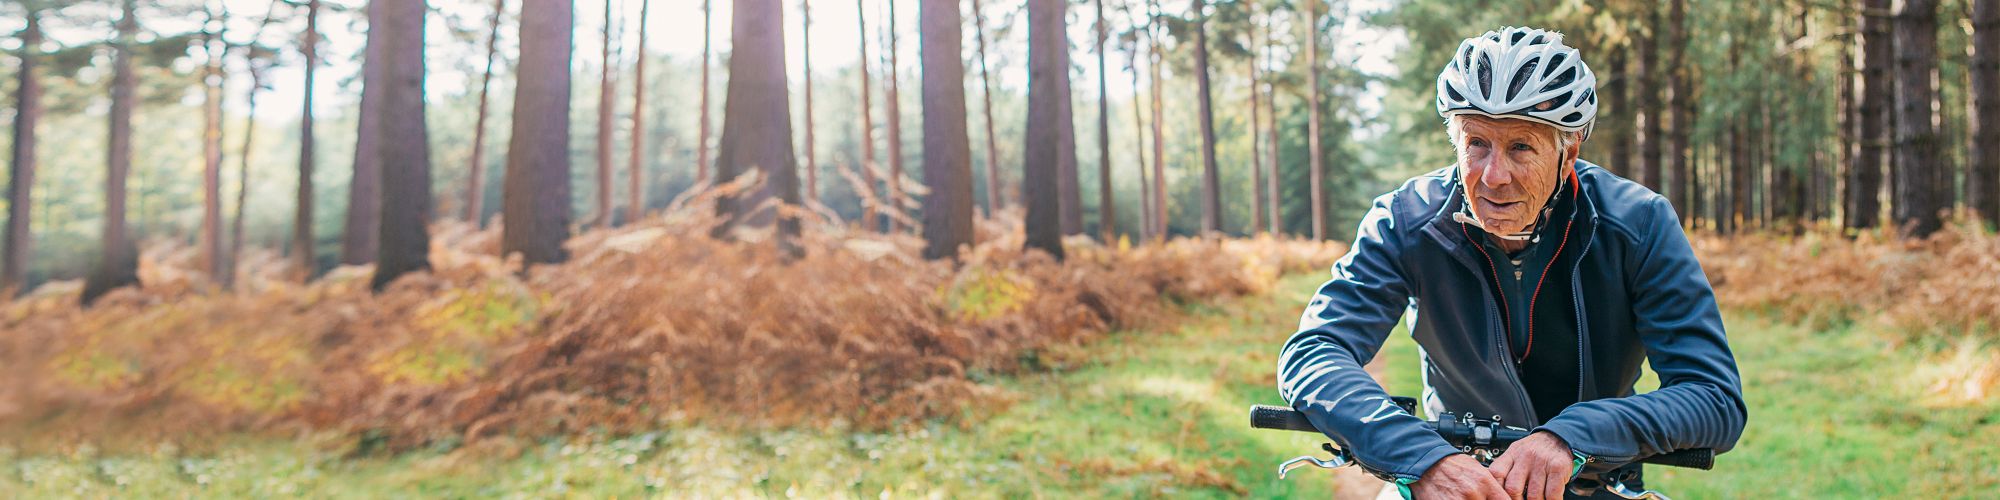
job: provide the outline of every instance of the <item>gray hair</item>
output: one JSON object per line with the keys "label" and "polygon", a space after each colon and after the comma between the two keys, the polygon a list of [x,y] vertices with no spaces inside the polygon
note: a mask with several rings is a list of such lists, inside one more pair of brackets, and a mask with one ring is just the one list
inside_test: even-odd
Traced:
{"label": "gray hair", "polygon": [[[1465,153],[1464,149],[1463,132],[1464,114],[1454,114],[1445,118],[1445,125],[1448,138],[1453,146],[1456,153],[1456,158],[1462,161]],[[1552,126],[1540,123],[1553,135],[1559,153],[1582,141],[1588,131],[1566,132]]]}

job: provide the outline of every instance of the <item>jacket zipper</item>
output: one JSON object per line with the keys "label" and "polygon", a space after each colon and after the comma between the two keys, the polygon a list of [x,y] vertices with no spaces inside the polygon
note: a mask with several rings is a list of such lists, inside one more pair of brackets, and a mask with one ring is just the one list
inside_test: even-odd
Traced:
{"label": "jacket zipper", "polygon": [[[1535,414],[1524,386],[1514,368],[1519,364],[1514,362],[1507,334],[1501,327],[1511,319],[1501,315],[1492,290],[1497,287],[1498,283],[1486,283],[1486,277],[1475,272],[1478,280],[1485,284],[1482,288],[1482,294],[1489,308],[1489,319],[1497,318],[1498,322],[1489,324],[1489,335],[1495,342],[1496,352],[1501,368],[1515,390],[1517,407],[1529,421],[1528,429],[1539,425],[1539,416]],[[1460,223],[1462,232],[1468,237],[1467,245],[1477,245],[1478,243],[1470,240],[1469,232],[1464,230],[1464,223]],[[1475,250],[1483,252],[1475,247]]]}

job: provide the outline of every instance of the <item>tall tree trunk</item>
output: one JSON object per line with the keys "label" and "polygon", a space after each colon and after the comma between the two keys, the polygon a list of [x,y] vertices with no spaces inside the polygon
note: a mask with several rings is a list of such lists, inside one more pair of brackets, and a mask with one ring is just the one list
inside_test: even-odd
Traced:
{"label": "tall tree trunk", "polygon": [[294,226],[292,255],[301,283],[310,281],[316,273],[315,240],[313,231],[315,148],[313,99],[319,37],[317,30],[319,0],[307,0],[307,18],[302,51],[304,61],[303,102],[301,112],[300,155]]}
{"label": "tall tree trunk", "polygon": [[[1059,103],[1058,116],[1055,121],[1055,126],[1058,130],[1057,140],[1058,152],[1058,187],[1062,234],[1066,236],[1083,234],[1080,174],[1076,150],[1076,138],[1074,114],[1074,92],[1071,81],[1067,76],[1058,81],[1061,95],[1066,97]],[[1062,69],[1067,73],[1072,61],[1066,36],[1063,50],[1059,55]]]}
{"label": "tall tree trunk", "polygon": [[999,175],[999,163],[997,159],[997,143],[993,118],[991,78],[988,66],[984,33],[983,14],[979,0],[972,0],[972,7],[975,26],[975,34],[983,99],[983,111],[985,122],[986,154],[987,158],[985,171],[986,183],[985,192],[988,212],[997,212],[1005,207],[1005,190]]}
{"label": "tall tree trunk", "polygon": [[106,197],[100,259],[97,268],[88,278],[80,297],[86,307],[112,289],[140,283],[137,274],[138,254],[136,246],[130,238],[126,223],[126,186],[131,160],[131,118],[135,103],[136,82],[132,66],[132,51],[138,29],[135,14],[137,0],[122,0],[121,18],[117,23],[118,41],[115,46],[107,150]]}
{"label": "tall tree trunk", "polygon": [[502,211],[502,254],[522,253],[524,262],[531,264],[563,262],[568,256],[561,243],[567,239],[571,220],[569,160],[571,93],[570,69],[573,49],[573,3],[569,0],[524,0],[522,11],[537,13],[520,18],[520,49],[509,146],[503,182]]}
{"label": "tall tree trunk", "polygon": [[[708,173],[711,165],[709,153],[710,117],[709,89],[711,80],[709,75],[712,32],[712,0],[703,0],[703,46],[701,60],[699,119],[697,150],[697,183],[709,181]],[[866,59],[865,40],[863,44],[862,61]],[[865,62],[863,62],[863,78],[866,79]],[[864,83],[863,92],[865,105],[866,87]],[[862,0],[857,0],[858,7]],[[858,13],[857,18],[864,17]],[[865,38],[865,30],[861,38]]]}
{"label": "tall tree trunk", "polygon": [[240,265],[244,240],[244,222],[247,204],[247,193],[251,184],[249,174],[250,157],[254,138],[257,97],[258,92],[265,82],[262,71],[253,66],[249,71],[253,82],[246,97],[246,115],[243,142],[239,153],[238,184],[234,213],[231,224],[229,248],[227,254],[224,286],[231,286],[236,280],[236,268]]}
{"label": "tall tree trunk", "polygon": [[897,20],[895,12],[896,0],[885,0],[888,6],[887,16],[883,24],[888,37],[884,50],[888,59],[885,97],[887,121],[887,153],[889,157],[890,170],[885,181],[887,202],[891,216],[887,219],[888,233],[902,232],[899,216],[908,213],[904,204],[904,196],[902,183],[904,176],[899,86],[900,72],[898,59]]}
{"label": "tall tree trunk", "polygon": [[203,110],[204,122],[203,145],[204,156],[203,183],[203,212],[199,246],[203,265],[211,281],[224,287],[228,286],[227,260],[222,242],[223,224],[220,178],[223,160],[222,100],[226,77],[223,61],[227,54],[228,44],[220,27],[228,24],[226,10],[219,16],[212,10],[208,10],[207,24],[220,26],[205,34],[203,44],[206,59],[203,74]]}
{"label": "tall tree trunk", "polygon": [[1880,193],[1888,158],[1889,132],[1894,123],[1891,104],[1893,85],[1889,73],[1893,45],[1890,35],[1889,0],[1862,0],[1860,12],[1861,42],[1858,83],[1857,115],[1861,118],[1857,140],[1860,144],[1860,154],[1849,167],[1848,188],[1846,194],[1845,227],[1852,229],[1875,228],[1881,210]]}
{"label": "tall tree trunk", "polygon": [[874,231],[881,226],[877,217],[878,205],[882,202],[876,197],[874,172],[876,171],[871,99],[871,80],[868,53],[865,0],[856,0],[858,29],[859,55],[857,59],[860,91],[861,139],[862,164],[858,170],[863,182],[857,188],[863,200],[863,210],[862,225],[865,230]]}
{"label": "tall tree trunk", "polygon": [[1894,157],[1897,168],[1897,189],[1893,207],[1899,232],[1906,237],[1919,238],[1927,236],[1943,226],[1939,212],[1948,208],[1951,202],[1948,187],[1950,172],[1939,153],[1943,145],[1931,108],[1937,95],[1934,79],[1937,68],[1937,0],[1896,0],[1894,12],[1896,20],[1894,39],[1896,88],[1895,96],[1896,116]]}
{"label": "tall tree trunk", "polygon": [[727,235],[732,227],[740,225],[763,227],[777,224],[779,246],[794,256],[802,251],[796,244],[801,222],[799,218],[764,210],[751,213],[773,196],[786,205],[798,206],[800,202],[791,130],[787,76],[785,72],[783,10],[779,0],[735,0],[732,20],[732,49],[728,69],[730,76],[725,98],[724,122],[717,164],[717,181],[728,182],[753,169],[761,169],[763,182],[756,192],[722,197],[717,202],[718,211],[729,220],[717,229],[718,235]]}
{"label": "tall tree trunk", "polygon": [[[1630,171],[1641,184],[1656,190],[1660,188],[1661,166],[1659,162],[1661,150],[1660,117],[1662,109],[1655,77],[1661,70],[1655,45],[1657,33],[1640,33],[1634,40],[1634,70],[1629,74],[1637,80],[1632,87],[1638,104],[1633,125],[1633,137],[1638,156]],[[1647,11],[1644,15],[1650,26],[1658,26],[1656,9],[1648,3]]]}
{"label": "tall tree trunk", "polygon": [[33,236],[30,231],[32,195],[36,166],[36,130],[42,110],[41,97],[43,91],[38,66],[41,45],[44,39],[40,26],[40,12],[29,5],[21,35],[22,45],[16,72],[18,84],[15,90],[15,108],[8,190],[8,220],[5,236],[4,261],[0,261],[0,301],[10,298],[26,285],[25,278]]}
{"label": "tall tree trunk", "polygon": [[1693,180],[1696,174],[1692,159],[1695,153],[1691,144],[1695,108],[1691,70],[1685,66],[1685,55],[1690,42],[1686,17],[1686,0],[1672,0],[1669,6],[1670,53],[1665,75],[1671,95],[1668,100],[1671,112],[1671,141],[1667,158],[1670,175],[1674,178],[1670,199],[1685,226],[1691,227],[1699,212],[1695,208],[1697,183]]}
{"label": "tall tree trunk", "polygon": [[[1727,209],[1718,225],[1719,230],[1728,233],[1740,228],[1748,215],[1750,198],[1749,183],[1751,171],[1748,141],[1744,129],[1744,113],[1735,113],[1725,119],[1728,129],[1726,141],[1728,158],[1727,165]],[[1740,71],[1743,46],[1746,42],[1742,40],[1731,40],[1728,49],[1728,67],[1731,74]]]}
{"label": "tall tree trunk", "polygon": [[[1277,109],[1275,102],[1277,95],[1274,78],[1265,78],[1265,109],[1268,122],[1266,127],[1268,152],[1265,181],[1266,215],[1267,231],[1273,234],[1281,234],[1282,226],[1280,211],[1282,203],[1279,178],[1280,150]],[[1260,47],[1267,67],[1273,67],[1271,63],[1275,42],[1271,25],[1272,13],[1267,13],[1263,25],[1265,33],[1265,43]]]}
{"label": "tall tree trunk", "polygon": [[612,209],[612,151],[613,147],[615,94],[614,73],[618,63],[612,51],[613,31],[613,0],[604,0],[604,24],[602,28],[600,87],[599,100],[597,108],[596,151],[597,168],[596,173],[597,186],[596,193],[595,226],[610,227],[614,220]]}
{"label": "tall tree trunk", "polygon": [[[1845,33],[1840,39],[1838,80],[1840,127],[1837,142],[1840,152],[1835,176],[1842,190],[1838,193],[1829,190],[1825,194],[1833,205],[1829,206],[1829,216],[1835,208],[1843,212],[1842,226],[1853,217],[1846,214],[1846,195],[1852,172],[1858,162],[1860,149],[1858,129],[1863,118],[1858,113],[1858,70],[1854,64],[1858,53],[1856,46],[1859,40],[1858,25],[1854,16],[1839,16],[1837,29]],[[1842,11],[1851,11],[1856,8],[1855,0],[1842,0],[1839,6]]]}
{"label": "tall tree trunk", "polygon": [[1066,0],[1028,0],[1029,24],[1029,107],[1025,130],[1023,164],[1023,193],[1027,210],[1025,221],[1026,248],[1041,250],[1058,259],[1063,257],[1058,178],[1060,172],[1059,127],[1048,125],[1061,117],[1062,103],[1070,98],[1063,83],[1068,79],[1066,25]]}
{"label": "tall tree trunk", "polygon": [[[1606,66],[1608,69],[1599,80],[1600,116],[1622,116],[1631,113],[1635,100],[1627,98],[1635,72],[1628,64],[1628,54],[1636,50],[1630,46],[1622,46],[1610,49]],[[1618,125],[1619,120],[1607,120],[1592,135],[1603,134],[1609,142],[1608,156],[1596,162],[1601,166],[1627,176],[1636,176],[1640,173],[1633,170],[1637,165],[1633,161],[1633,134],[1623,133]],[[1665,192],[1665,187],[1652,186],[1656,191]]]}
{"label": "tall tree trunk", "polygon": [[1146,135],[1147,126],[1143,116],[1139,100],[1141,95],[1140,86],[1140,70],[1137,64],[1139,54],[1138,41],[1135,39],[1128,55],[1128,72],[1131,76],[1131,92],[1134,100],[1129,104],[1134,116],[1135,154],[1139,166],[1138,176],[1141,205],[1139,212],[1139,239],[1143,241],[1151,236],[1153,230],[1152,211],[1153,195],[1149,179],[1148,164],[1146,153],[1147,146]]}
{"label": "tall tree trunk", "polygon": [[1202,200],[1203,214],[1202,233],[1209,235],[1221,232],[1223,223],[1219,192],[1219,175],[1215,152],[1215,135],[1213,121],[1206,32],[1205,27],[1206,15],[1204,11],[1206,0],[1193,0],[1190,15],[1195,18],[1194,26],[1196,37],[1195,66],[1199,88],[1200,123],[1202,140],[1203,168]]}
{"label": "tall tree trunk", "polygon": [[[379,261],[370,287],[379,291],[403,274],[430,269],[428,255],[430,240],[426,226],[433,212],[425,106],[425,18],[428,10],[425,0],[376,0],[386,2],[383,25],[371,25],[370,38],[382,37],[386,59],[381,81],[387,86],[383,92],[377,152],[383,183]],[[530,115],[545,120],[547,115]]]}
{"label": "tall tree trunk", "polygon": [[1108,108],[1109,98],[1107,87],[1108,74],[1106,70],[1106,40],[1108,36],[1108,28],[1103,10],[1103,0],[1096,0],[1097,22],[1096,45],[1098,60],[1097,69],[1099,97],[1098,144],[1099,153],[1100,207],[1099,215],[1100,231],[1100,240],[1106,243],[1112,243],[1116,237],[1116,211],[1112,190]]}
{"label": "tall tree trunk", "polygon": [[1163,87],[1161,67],[1165,59],[1160,50],[1161,37],[1158,31],[1165,29],[1159,22],[1160,12],[1158,0],[1148,0],[1149,14],[1148,24],[1149,64],[1150,71],[1153,151],[1153,225],[1152,237],[1159,241],[1164,241],[1168,235],[1168,204],[1164,172],[1165,168],[1162,95]]}
{"label": "tall tree trunk", "polygon": [[465,195],[464,218],[476,227],[483,227],[484,180],[486,125],[490,90],[501,23],[505,9],[505,0],[495,0],[494,9],[486,49],[484,69],[482,73],[474,131],[474,136],[468,168],[468,180]]}
{"label": "tall tree trunk", "polygon": [[[362,70],[362,85],[352,175],[349,185],[348,205],[344,228],[341,262],[350,265],[376,262],[381,215],[382,173],[377,152],[381,113],[381,89],[386,86],[382,76],[386,48],[371,36],[366,42]],[[370,26],[381,26],[390,21],[383,19],[377,2],[371,1],[365,9]]]}
{"label": "tall tree trunk", "polygon": [[922,72],[923,158],[924,179],[929,191],[924,200],[922,233],[926,242],[924,255],[928,260],[955,257],[962,246],[974,243],[972,181],[965,95],[965,79],[961,47],[962,21],[957,0],[923,0],[920,4],[920,39]]}
{"label": "tall tree trunk", "polygon": [[1968,123],[1970,127],[1968,159],[1968,205],[1989,225],[2000,224],[2000,0],[1973,0],[1971,19],[1974,31],[1968,45],[1969,59],[1968,72],[1969,84]]}
{"label": "tall tree trunk", "polygon": [[[1259,88],[1255,28],[1248,30],[1249,41],[1246,47],[1250,52],[1246,60],[1250,82],[1248,87],[1250,100],[1251,147],[1253,158],[1250,168],[1253,173],[1253,180],[1250,187],[1253,203],[1251,207],[1252,224],[1248,231],[1252,233],[1266,230],[1266,222],[1262,208],[1266,205],[1267,200],[1262,189],[1264,184],[1263,156],[1261,146],[1262,125],[1261,114],[1261,98]],[[1256,6],[1254,0],[1250,0],[1246,5],[1251,21],[1255,24]]]}
{"label": "tall tree trunk", "polygon": [[1306,35],[1308,48],[1307,52],[1309,109],[1308,143],[1309,155],[1309,183],[1311,210],[1311,235],[1316,242],[1326,239],[1325,208],[1323,193],[1324,176],[1320,132],[1320,86],[1319,81],[1320,65],[1318,49],[1319,43],[1317,3],[1307,8]]}
{"label": "tall tree trunk", "polygon": [[628,182],[627,223],[636,223],[644,214],[646,207],[646,193],[644,157],[646,141],[644,102],[646,88],[647,30],[650,0],[641,0],[641,12],[638,19],[639,35],[634,80],[634,98],[631,120],[632,138],[629,145],[628,170]]}
{"label": "tall tree trunk", "polygon": [[[805,178],[802,195],[808,204],[817,205],[817,176],[816,145],[813,106],[813,94],[811,52],[811,14],[809,0],[800,0],[803,44],[801,43],[803,64],[804,92],[804,129],[805,141],[804,145],[805,161],[804,170]],[[644,31],[641,27],[642,41]]]}

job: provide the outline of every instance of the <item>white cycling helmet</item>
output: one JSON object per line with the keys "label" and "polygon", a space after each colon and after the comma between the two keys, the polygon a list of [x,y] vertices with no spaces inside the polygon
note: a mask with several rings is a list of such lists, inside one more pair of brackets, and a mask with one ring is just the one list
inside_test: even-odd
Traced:
{"label": "white cycling helmet", "polygon": [[1520,118],[1550,125],[1566,132],[1589,132],[1597,109],[1594,75],[1581,59],[1576,49],[1563,45],[1560,33],[1531,28],[1508,27],[1464,40],[1451,61],[1437,78],[1437,111],[1443,118],[1468,112],[1499,118]]}

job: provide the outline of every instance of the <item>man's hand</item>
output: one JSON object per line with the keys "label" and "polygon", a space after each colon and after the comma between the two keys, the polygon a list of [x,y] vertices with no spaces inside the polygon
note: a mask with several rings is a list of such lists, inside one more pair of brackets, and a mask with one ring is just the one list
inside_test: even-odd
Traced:
{"label": "man's hand", "polygon": [[1465,499],[1498,500],[1508,498],[1498,480],[1469,455],[1453,454],[1435,463],[1412,486],[1412,498],[1425,500],[1440,499]]}
{"label": "man's hand", "polygon": [[1563,498],[1563,491],[1573,472],[1574,457],[1566,443],[1559,437],[1547,431],[1538,431],[1508,447],[1506,451],[1490,465],[1487,471],[1492,478],[1500,482],[1508,497],[1517,500],[1559,500]]}

